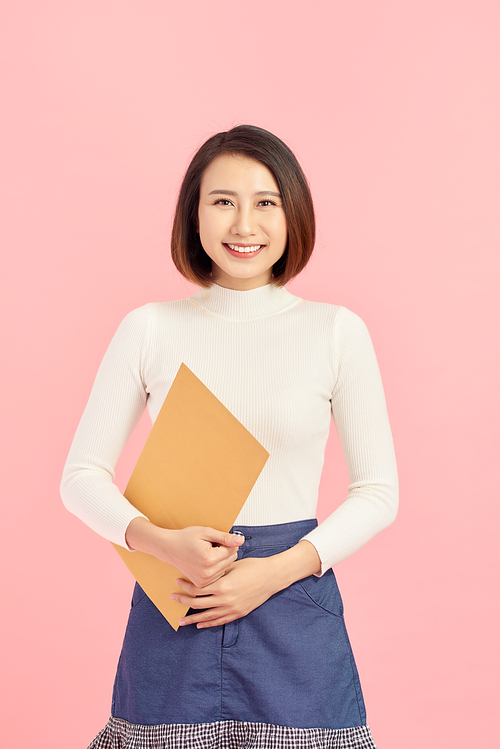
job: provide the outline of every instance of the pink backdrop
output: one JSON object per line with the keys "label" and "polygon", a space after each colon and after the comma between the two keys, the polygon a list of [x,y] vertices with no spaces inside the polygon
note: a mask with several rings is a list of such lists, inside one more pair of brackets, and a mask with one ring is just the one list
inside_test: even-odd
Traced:
{"label": "pink backdrop", "polygon": [[[493,587],[499,516],[496,474],[498,459],[498,322],[500,123],[499,71],[500,5],[493,0],[337,0],[213,3],[198,0],[175,3],[162,0],[19,0],[4,7],[0,45],[4,113],[2,117],[2,365],[3,591],[2,742],[11,749],[83,749],[108,718],[112,683],[130,600],[131,579],[112,548],[64,510],[57,493],[63,463],[104,349],[125,312],[148,301],[179,298],[195,291],[173,271],[167,246],[173,204],[182,173],[193,150],[211,133],[246,121],[275,131],[294,148],[310,180],[317,207],[319,238],[313,262],[289,289],[307,298],[343,304],[362,315],[370,328],[383,374],[401,473],[401,510],[398,522],[337,569],[364,689],[370,726],[381,749],[493,746],[496,738],[495,651],[498,640],[498,589]],[[333,437],[322,488],[321,517],[345,495],[345,474]],[[143,422],[121,460],[119,479],[122,487],[148,430]]]}

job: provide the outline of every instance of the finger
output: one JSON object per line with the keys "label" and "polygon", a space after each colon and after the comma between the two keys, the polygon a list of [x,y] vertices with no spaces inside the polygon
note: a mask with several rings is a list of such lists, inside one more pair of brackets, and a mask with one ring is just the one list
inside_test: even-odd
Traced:
{"label": "finger", "polygon": [[222,619],[226,618],[226,622],[231,620],[231,616],[223,613],[211,611],[209,612],[203,612],[190,615],[179,620],[179,626],[186,626],[192,624],[198,625],[198,628],[202,628],[214,626],[218,626]]}
{"label": "finger", "polygon": [[237,561],[237,552],[230,555],[226,558],[220,559],[214,564],[211,567],[211,571],[214,576],[221,576],[228,573],[233,564]]}
{"label": "finger", "polygon": [[194,598],[190,596],[179,593],[174,593],[170,595],[170,598],[190,607],[192,609],[205,609],[214,607],[218,605],[218,601],[213,601],[211,596],[202,596]]}
{"label": "finger", "polygon": [[239,618],[235,615],[233,616],[228,616],[217,619],[210,622],[203,622],[196,625],[197,629],[203,629],[215,626],[221,626],[229,623]]}
{"label": "finger", "polygon": [[224,591],[226,584],[226,579],[232,572],[234,568],[234,561],[230,560],[228,563],[220,564],[213,570],[214,574],[207,581],[202,583],[203,584],[198,583],[198,587],[196,595],[202,595],[218,593]]}
{"label": "finger", "polygon": [[175,579],[176,584],[184,591],[188,593],[191,596],[195,596],[199,594],[201,589],[197,587],[191,582],[183,578]]}
{"label": "finger", "polygon": [[212,563],[210,567],[210,572],[212,573],[213,581],[217,580],[224,575],[228,574],[234,564],[238,558],[238,552],[234,552],[233,554],[229,554],[227,557],[219,558]]}
{"label": "finger", "polygon": [[237,561],[237,552],[231,551],[228,556],[228,550],[222,547],[212,549],[211,551],[217,552],[222,551],[222,559],[221,554],[217,554],[215,559],[213,558],[206,560],[204,565],[199,571],[197,575],[190,575],[191,579],[200,587],[205,588],[221,578],[228,573],[233,564]]}
{"label": "finger", "polygon": [[194,583],[190,580],[180,579],[180,582],[176,581],[179,586],[191,595],[206,595],[214,592],[210,587],[223,578],[229,571],[231,563],[218,564],[215,568],[211,568],[211,574],[207,571],[203,576],[202,572],[198,574],[198,579],[193,575]]}
{"label": "finger", "polygon": [[219,544],[220,546],[225,547],[232,548],[241,546],[244,542],[244,536],[240,534],[233,534],[219,531],[212,528],[206,528],[206,538],[213,543]]}
{"label": "finger", "polygon": [[229,623],[236,620],[243,615],[235,612],[231,613],[227,613],[219,616],[209,621],[203,620],[197,623],[196,624],[197,629],[203,629],[215,626],[221,626]]}
{"label": "finger", "polygon": [[222,568],[226,567],[237,559],[237,549],[220,546],[215,547],[211,547],[208,553],[209,563],[215,568]]}

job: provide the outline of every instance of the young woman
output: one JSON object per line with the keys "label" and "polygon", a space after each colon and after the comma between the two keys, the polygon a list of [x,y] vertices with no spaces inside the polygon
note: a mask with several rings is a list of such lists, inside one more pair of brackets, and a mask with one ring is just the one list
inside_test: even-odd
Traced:
{"label": "young woman", "polygon": [[[149,304],[126,315],[106,352],[66,463],[62,484],[64,504],[102,536],[129,549],[145,551],[182,570],[181,593],[171,596],[191,607],[176,633],[137,584],[116,677],[110,721],[90,745],[94,749],[194,749],[223,747],[367,749],[375,746],[368,727],[360,684],[344,623],[342,603],[332,568],[393,521],[397,508],[397,472],[382,386],[373,347],[364,323],[353,313],[339,306],[305,301],[289,293],[283,286],[305,266],[313,249],[315,230],[312,200],[304,174],[289,148],[273,134],[253,126],[240,126],[211,137],[194,156],[182,183],[172,231],[172,257],[179,272],[202,287],[194,296],[178,301]],[[156,526],[127,502],[113,483],[115,462],[146,405],[154,422],[180,364],[184,362],[269,451],[270,456],[230,534],[211,528],[164,529]],[[319,526],[315,518],[318,488],[332,413],[351,478],[347,499]]]}

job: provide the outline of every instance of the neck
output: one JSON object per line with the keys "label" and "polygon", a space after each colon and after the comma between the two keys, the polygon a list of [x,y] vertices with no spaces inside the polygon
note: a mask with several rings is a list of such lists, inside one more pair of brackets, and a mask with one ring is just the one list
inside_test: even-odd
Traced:
{"label": "neck", "polygon": [[265,286],[272,282],[272,273],[270,270],[256,277],[246,278],[237,278],[220,271],[215,276],[212,272],[212,278],[214,282],[221,287],[238,291],[248,291]]}

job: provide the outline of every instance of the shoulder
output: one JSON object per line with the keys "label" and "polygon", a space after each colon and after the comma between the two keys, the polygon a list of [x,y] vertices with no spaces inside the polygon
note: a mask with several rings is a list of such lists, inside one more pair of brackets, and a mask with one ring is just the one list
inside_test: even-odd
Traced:
{"label": "shoulder", "polygon": [[368,363],[376,359],[372,341],[367,326],[360,316],[344,306],[321,302],[303,300],[300,308],[307,321],[304,327],[307,334],[310,338],[319,342],[325,347],[337,378],[347,365],[349,368],[366,367]]}
{"label": "shoulder", "polygon": [[151,302],[130,311],[123,319],[119,326],[131,330],[143,331],[148,330],[156,324],[161,324],[173,320],[180,315],[185,314],[190,307],[190,302],[188,297],[183,299],[164,302]]}
{"label": "shoulder", "polygon": [[312,301],[302,299],[298,308],[301,314],[307,317],[312,321],[327,326],[333,335],[366,335],[368,331],[365,323],[359,315],[344,306],[324,302]]}
{"label": "shoulder", "polygon": [[106,356],[107,360],[116,360],[122,362],[135,362],[134,366],[140,366],[142,372],[150,357],[162,342],[170,338],[173,331],[178,330],[178,322],[183,318],[180,309],[183,305],[188,305],[187,299],[168,302],[151,302],[132,310],[125,315],[119,324],[108,347]]}

